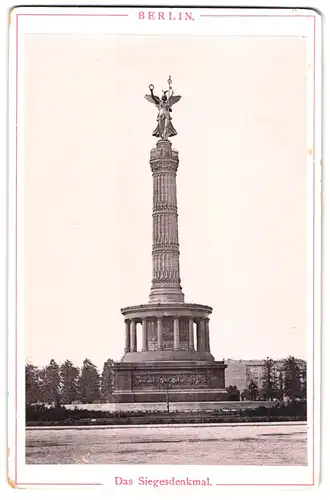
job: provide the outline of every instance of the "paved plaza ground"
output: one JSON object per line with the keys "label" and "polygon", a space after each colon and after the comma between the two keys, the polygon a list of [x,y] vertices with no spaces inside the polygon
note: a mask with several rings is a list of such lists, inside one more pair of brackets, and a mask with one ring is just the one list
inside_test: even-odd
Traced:
{"label": "paved plaza ground", "polygon": [[307,426],[303,424],[230,425],[203,425],[123,427],[53,428],[26,428],[26,464],[162,464],[177,465],[307,465]]}

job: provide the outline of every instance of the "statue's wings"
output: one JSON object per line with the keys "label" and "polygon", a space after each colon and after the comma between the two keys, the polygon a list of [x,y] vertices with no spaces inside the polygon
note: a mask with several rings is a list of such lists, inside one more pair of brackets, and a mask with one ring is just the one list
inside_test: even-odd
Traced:
{"label": "statue's wings", "polygon": [[176,103],[181,99],[181,96],[177,95],[178,96],[171,96],[168,100],[168,104],[170,107],[174,105]]}
{"label": "statue's wings", "polygon": [[146,100],[153,104],[157,105],[161,102],[160,101],[159,97],[155,96],[154,97],[154,98],[150,95],[147,94],[144,96]]}

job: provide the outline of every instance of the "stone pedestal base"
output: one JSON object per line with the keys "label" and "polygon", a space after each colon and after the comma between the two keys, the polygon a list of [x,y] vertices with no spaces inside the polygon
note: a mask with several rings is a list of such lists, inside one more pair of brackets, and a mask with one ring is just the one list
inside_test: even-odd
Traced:
{"label": "stone pedestal base", "polygon": [[116,403],[139,403],[166,402],[168,397],[170,402],[183,402],[216,401],[226,400],[225,379],[225,370],[226,366],[223,362],[185,361],[163,362],[132,363],[116,363],[114,367],[115,385],[113,396]]}
{"label": "stone pedestal base", "polygon": [[184,295],[179,285],[174,285],[162,284],[160,285],[152,285],[149,297],[149,303],[153,304],[184,303]]}

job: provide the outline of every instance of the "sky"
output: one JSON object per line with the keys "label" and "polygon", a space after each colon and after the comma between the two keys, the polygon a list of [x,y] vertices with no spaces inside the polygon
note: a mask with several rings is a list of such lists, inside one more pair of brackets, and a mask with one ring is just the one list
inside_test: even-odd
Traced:
{"label": "sky", "polygon": [[156,141],[152,134],[156,124],[157,110],[143,98],[151,83],[155,85],[155,94],[161,94],[171,73],[174,91],[183,97],[173,108],[173,123],[178,132],[171,142],[179,152],[180,163],[177,176],[181,279],[186,301],[213,306],[210,324],[211,351],[215,358],[249,359],[278,358],[290,355],[307,358],[307,223],[306,100],[306,56],[304,38],[177,36],[26,35],[24,68],[25,280],[25,354],[28,361],[41,366],[53,358],[60,363],[67,359],[79,365],[88,356],[99,368],[109,358],[120,359],[124,349],[124,322],[119,308],[147,303],[151,282],[152,208],[152,177],[149,164],[149,154]]}

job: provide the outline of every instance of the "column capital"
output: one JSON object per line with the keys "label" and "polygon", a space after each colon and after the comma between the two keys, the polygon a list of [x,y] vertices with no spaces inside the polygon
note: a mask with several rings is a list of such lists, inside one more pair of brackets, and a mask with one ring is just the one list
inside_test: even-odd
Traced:
{"label": "column capital", "polygon": [[204,319],[203,317],[194,317],[193,320],[196,324],[200,324]]}

